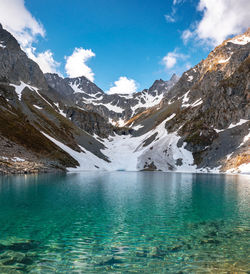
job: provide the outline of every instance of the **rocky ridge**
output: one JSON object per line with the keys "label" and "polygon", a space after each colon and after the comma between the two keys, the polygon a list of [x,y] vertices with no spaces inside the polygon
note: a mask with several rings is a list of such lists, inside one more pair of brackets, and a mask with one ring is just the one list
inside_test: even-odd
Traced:
{"label": "rocky ridge", "polygon": [[[62,78],[56,74],[45,73],[45,77],[50,87],[54,89],[60,94],[66,97],[72,104],[80,109],[87,111],[93,111],[106,118],[108,122],[116,126],[120,126],[124,125],[125,121],[140,112],[148,108],[159,104],[163,98],[165,93],[180,79],[174,74],[169,81],[156,80],[150,88],[133,94],[114,94],[110,95],[105,93],[98,87],[84,76],[75,78]],[[65,106],[67,109],[67,104]]]}

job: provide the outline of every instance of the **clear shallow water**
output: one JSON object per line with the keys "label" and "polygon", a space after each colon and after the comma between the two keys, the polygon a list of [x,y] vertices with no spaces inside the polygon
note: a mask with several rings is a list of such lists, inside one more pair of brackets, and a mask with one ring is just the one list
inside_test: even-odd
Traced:
{"label": "clear shallow water", "polygon": [[150,273],[207,273],[250,272],[249,244],[250,236],[250,181],[248,176],[237,176],[140,172],[123,172],[103,173],[83,172],[85,173],[50,175],[35,175],[0,177],[0,273],[86,273],[106,272],[127,273],[139,272]]}

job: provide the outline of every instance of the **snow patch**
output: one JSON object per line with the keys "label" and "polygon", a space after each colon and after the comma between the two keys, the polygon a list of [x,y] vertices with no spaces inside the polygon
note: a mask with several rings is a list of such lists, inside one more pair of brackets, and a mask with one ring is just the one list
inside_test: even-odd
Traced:
{"label": "snow patch", "polygon": [[108,121],[111,125],[116,126],[116,121],[115,121],[112,119],[110,117]]}
{"label": "snow patch", "polygon": [[250,174],[250,163],[245,163],[241,165],[236,168],[233,168],[226,171],[226,173],[230,173],[228,174],[233,173],[233,174],[235,173]]}
{"label": "snow patch", "polygon": [[250,120],[240,119],[240,121],[239,122],[235,124],[231,123],[227,128],[223,129],[218,129],[214,128],[214,130],[218,133],[224,131],[228,129],[230,129],[243,124],[249,121],[250,121]]}
{"label": "snow patch", "polygon": [[[97,97],[95,96],[100,94],[100,92],[97,92],[95,95],[91,94],[90,94],[84,91],[75,83],[71,84],[73,83],[69,83],[70,87],[73,89],[74,93],[74,94],[79,93],[81,93],[87,95],[89,97],[91,97],[91,99],[85,99],[84,97],[84,101],[87,101],[87,103],[89,103],[88,101],[96,100],[98,100],[96,99],[100,100],[104,97],[100,97],[96,98]],[[88,81],[87,86],[89,83]]]}
{"label": "snow patch", "polygon": [[108,168],[108,170],[120,170],[133,171],[137,171],[137,159],[141,153],[140,151],[136,151],[136,150],[138,146],[142,141],[144,137],[140,136],[141,137],[133,137],[126,135],[127,136],[115,135],[114,137],[110,137],[104,141],[104,145],[107,148],[101,151],[108,157],[111,162]]}
{"label": "snow patch", "polygon": [[79,146],[81,148],[82,152],[78,152],[70,148],[64,144],[50,136],[43,132],[41,132],[42,134],[59,147],[66,152],[72,157],[79,162],[79,167],[75,168],[68,168],[69,171],[74,171],[93,170],[98,170],[98,167],[102,167],[102,169],[106,169],[104,168],[108,163],[90,152]]}
{"label": "snow patch", "polygon": [[137,125],[132,127],[133,129],[137,131],[138,129],[139,131],[139,129],[144,127],[144,125],[139,124]]}
{"label": "snow patch", "polygon": [[0,48],[6,48],[6,47],[3,43],[5,42],[1,41],[0,42]]}
{"label": "snow patch", "polygon": [[27,161],[25,159],[17,157],[13,157],[11,158],[3,156],[0,156],[1,159],[4,160],[10,160],[14,162],[22,162]]}
{"label": "snow patch", "polygon": [[250,120],[240,119],[240,121],[238,123],[234,124],[231,123],[228,128],[228,129],[233,128],[237,126],[241,125],[249,121]]}
{"label": "snow patch", "polygon": [[107,103],[105,104],[101,104],[110,110],[111,111],[118,113],[121,113],[125,110],[122,108],[111,104],[111,103]]}
{"label": "snow patch", "polygon": [[250,133],[248,133],[243,139],[242,143],[238,146],[240,147],[243,146],[250,138]]}
{"label": "snow patch", "polygon": [[245,35],[241,35],[240,37],[237,37],[228,41],[229,42],[240,45],[245,45],[250,42],[250,37],[249,37]]}
{"label": "snow patch", "polygon": [[195,107],[203,103],[203,100],[200,98],[197,100],[192,104],[190,105],[193,107]]}
{"label": "snow patch", "polygon": [[43,109],[43,108],[34,104],[33,106],[38,109],[40,110]]}
{"label": "snow patch", "polygon": [[20,102],[21,100],[22,92],[26,86],[28,88],[31,90],[36,91],[39,89],[37,88],[32,86],[25,83],[21,81],[21,84],[19,85],[11,84],[9,85],[15,87],[15,90],[17,95],[19,99]]}
{"label": "snow patch", "polygon": [[186,103],[189,101],[189,97],[188,96],[190,92],[190,90],[188,90],[184,95],[182,101],[182,107],[187,107],[191,105]]}
{"label": "snow patch", "polygon": [[240,172],[241,173],[245,173],[250,174],[250,163],[247,163],[240,165],[238,168]]}
{"label": "snow patch", "polygon": [[59,103],[54,103],[54,104],[58,109],[60,114],[66,118],[66,114],[60,109]]}
{"label": "snow patch", "polygon": [[141,96],[137,99],[139,99],[137,104],[135,106],[131,107],[132,113],[131,117],[133,117],[137,109],[142,108],[150,108],[154,106],[159,104],[162,101],[163,97],[163,93],[159,95],[155,96],[152,95],[146,92],[142,92]]}
{"label": "snow patch", "polygon": [[13,157],[12,160],[12,161],[17,162],[24,162],[25,160],[25,159],[17,157]]}
{"label": "snow patch", "polygon": [[174,118],[176,115],[174,112],[173,114],[164,120],[164,124],[165,123],[170,120]]}
{"label": "snow patch", "polygon": [[197,99],[194,103],[191,104],[187,102],[191,99],[188,96],[190,92],[190,90],[189,90],[180,98],[184,98],[182,100],[182,107],[195,107],[203,103],[203,101],[201,98]]}
{"label": "snow patch", "polygon": [[14,86],[19,99],[21,101],[22,92],[26,86],[27,87],[31,90],[34,91],[35,91],[38,96],[49,105],[53,108],[53,107],[50,102],[49,102],[38,92],[38,88],[27,84],[21,81],[20,80],[21,84],[20,85],[10,84],[10,86]]}
{"label": "snow patch", "polygon": [[73,83],[69,83],[70,87],[73,89],[74,93],[86,93],[81,89],[80,89],[78,85],[74,83],[72,84]]}
{"label": "snow patch", "polygon": [[222,172],[220,170],[222,166],[221,164],[220,166],[212,168],[211,167],[201,168],[196,170],[197,173],[207,173],[218,174]]}
{"label": "snow patch", "polygon": [[214,128],[214,129],[216,132],[217,133],[224,131],[226,129],[221,129],[221,130]]}
{"label": "snow patch", "polygon": [[125,125],[125,121],[123,119],[119,118],[119,120],[117,122],[117,126],[120,127],[126,126]]}
{"label": "snow patch", "polygon": [[9,160],[9,158],[4,156],[0,156],[1,159],[4,160]]}
{"label": "snow patch", "polygon": [[228,62],[230,60],[231,56],[230,57],[226,59],[222,59],[217,62],[220,63],[220,64]]}
{"label": "snow patch", "polygon": [[229,160],[232,156],[234,152],[231,153],[226,156],[226,160]]}
{"label": "snow patch", "polygon": [[[165,120],[152,131],[147,135],[148,137],[156,133],[157,133],[157,138],[151,143],[150,147],[143,151],[143,152],[139,158],[138,169],[143,169],[146,161],[149,164],[153,162],[157,169],[164,171],[174,170],[175,171],[182,171],[195,172],[196,167],[193,163],[193,157],[192,153],[184,148],[186,144],[184,143],[180,148],[177,144],[181,137],[177,135],[177,131],[172,133],[168,133],[165,127],[166,122],[172,119],[175,115],[175,113]],[[178,159],[182,163],[178,166],[177,164]]]}
{"label": "snow patch", "polygon": [[112,120],[114,119],[109,118],[109,123],[116,127],[121,127],[125,126],[125,121],[122,119],[120,117],[118,121]]}

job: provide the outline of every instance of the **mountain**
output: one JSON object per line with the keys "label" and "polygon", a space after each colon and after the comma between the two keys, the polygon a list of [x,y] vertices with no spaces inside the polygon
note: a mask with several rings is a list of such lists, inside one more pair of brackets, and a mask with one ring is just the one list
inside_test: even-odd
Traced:
{"label": "mountain", "polygon": [[148,170],[206,172],[249,172],[250,155],[249,151],[250,99],[250,30],[243,34],[227,40],[213,50],[206,59],[184,73],[180,78],[175,75],[168,81],[156,80],[150,88],[133,94],[107,94],[84,76],[75,78],[63,78],[56,74],[43,74],[38,65],[27,57],[20,47],[15,38],[0,26],[0,142],[1,146],[0,157],[0,172],[5,173],[43,172],[73,170]]}
{"label": "mountain", "polygon": [[[249,149],[250,85],[250,59],[249,55],[250,49],[250,28],[246,33],[224,42],[213,50],[207,58],[183,74],[176,84],[164,97],[160,109],[152,109],[131,120],[134,124],[143,126],[137,134],[143,134],[156,127],[160,127],[155,134],[154,149],[150,148],[143,152],[141,168],[149,162],[147,158],[150,157],[150,163],[157,169],[166,170],[167,165],[174,170],[181,170],[183,166],[179,163],[185,163],[200,170],[218,170],[222,171],[242,169],[247,168],[250,161]],[[161,130],[164,132],[163,137],[159,137]],[[163,152],[166,147],[166,156]],[[181,158],[176,158],[178,153]]]}
{"label": "mountain", "polygon": [[105,93],[98,87],[84,76],[75,78],[62,78],[56,74],[45,73],[45,75],[48,85],[69,100],[72,104],[80,109],[87,111],[94,111],[106,118],[111,124],[118,126],[124,125],[125,121],[129,119],[138,113],[148,108],[159,104],[163,98],[165,93],[178,81],[178,77],[174,74],[169,81],[156,80],[150,88],[133,94],[114,94],[110,95]]}
{"label": "mountain", "polygon": [[54,137],[75,151],[85,153],[89,152],[97,157],[108,161],[106,156],[100,151],[105,147],[98,140],[69,121],[62,113],[58,105],[53,102],[53,98],[59,96],[56,92],[50,89],[44,76],[38,65],[34,61],[30,60],[22,50],[14,37],[0,26],[0,134],[0,142],[1,146],[0,159],[0,172],[37,172],[42,171],[65,170],[66,167],[77,167],[79,164],[74,158],[52,142],[46,136]]}

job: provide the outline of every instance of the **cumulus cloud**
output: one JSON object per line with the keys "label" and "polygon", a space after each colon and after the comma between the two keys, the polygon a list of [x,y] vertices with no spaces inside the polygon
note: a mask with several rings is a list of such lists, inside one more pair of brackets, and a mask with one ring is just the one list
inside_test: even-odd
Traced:
{"label": "cumulus cloud", "polygon": [[114,86],[110,88],[107,92],[109,94],[131,94],[137,91],[138,86],[134,79],[128,79],[127,77],[123,76],[121,76],[118,80],[114,82]]}
{"label": "cumulus cloud", "polygon": [[172,52],[169,53],[165,56],[163,58],[163,60],[162,60],[166,67],[167,69],[168,67],[168,69],[173,67],[176,64],[178,55],[176,53]]}
{"label": "cumulus cloud", "polygon": [[179,58],[180,59],[182,60],[187,58],[188,56],[185,55],[177,52],[175,49],[173,52],[169,52],[166,56],[163,57],[162,62],[165,67],[167,68],[165,69],[170,69],[174,67],[176,64]]}
{"label": "cumulus cloud", "polygon": [[50,49],[40,53],[36,53],[36,48],[32,45],[37,41],[37,37],[45,37],[45,30],[41,23],[36,20],[32,15],[26,8],[23,0],[0,0],[0,21],[3,27],[13,35],[17,40],[21,46],[21,47],[31,59],[38,63],[43,72],[54,72],[58,73],[57,69],[60,65],[60,63],[56,62],[53,57],[53,54]]}
{"label": "cumulus cloud", "polygon": [[37,35],[45,36],[45,31],[41,23],[38,22],[25,7],[23,0],[0,0],[0,20],[4,28],[11,32],[17,40],[18,40],[22,47],[26,47],[32,44],[35,40]]}
{"label": "cumulus cloud", "polygon": [[35,51],[37,50],[33,47],[31,47],[26,49],[27,56],[31,59],[38,63],[41,69],[44,73],[56,73],[61,74],[58,72],[58,68],[60,65],[60,63],[55,61],[53,57],[53,53],[49,50],[39,53],[36,56]]}
{"label": "cumulus cloud", "polygon": [[[242,33],[245,29],[249,27],[250,23],[250,18],[249,14],[250,6],[250,0],[200,0],[197,9],[199,11],[203,14],[201,21],[198,22],[194,31],[193,29],[192,35],[199,39],[207,42],[213,45],[217,45],[224,41],[228,36],[237,34]],[[183,34],[182,37],[184,41],[191,37],[189,34],[190,30],[186,30]]]}
{"label": "cumulus cloud", "polygon": [[65,57],[66,61],[65,69],[68,76],[71,77],[78,77],[83,76],[87,77],[90,81],[94,82],[94,74],[91,68],[86,65],[86,62],[91,58],[95,56],[95,54],[91,49],[75,48],[73,53],[71,56]]}

